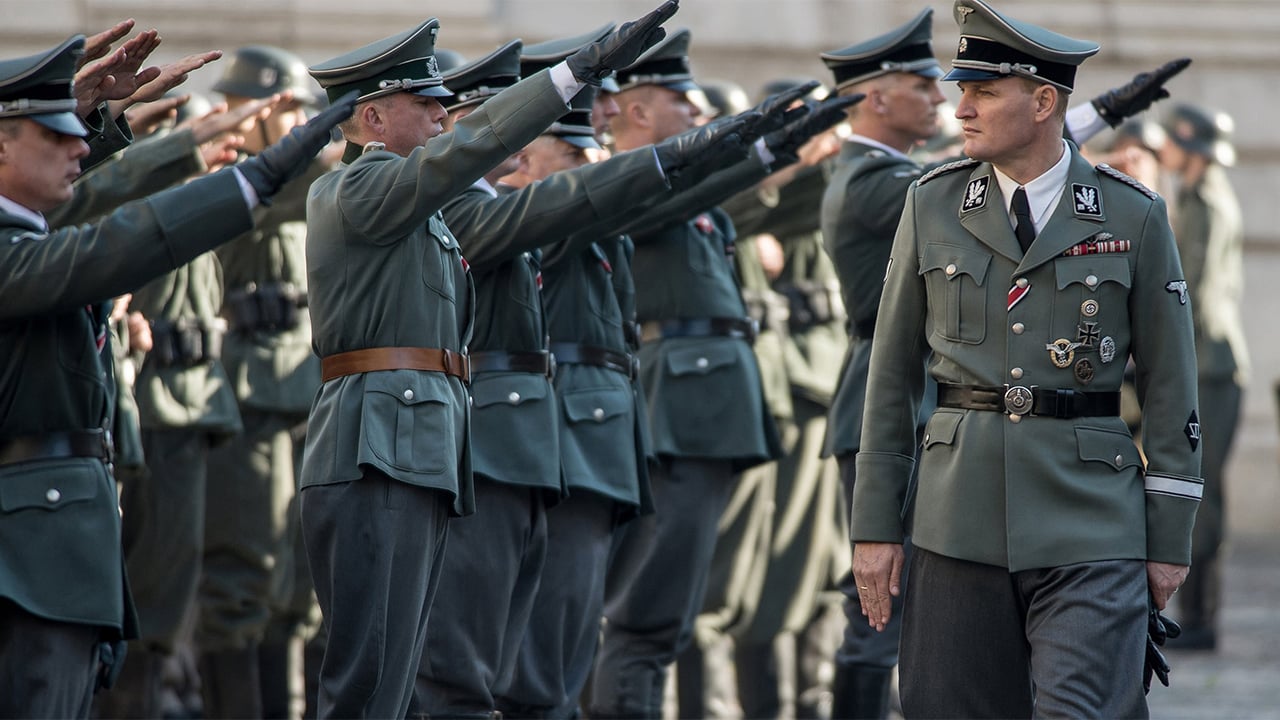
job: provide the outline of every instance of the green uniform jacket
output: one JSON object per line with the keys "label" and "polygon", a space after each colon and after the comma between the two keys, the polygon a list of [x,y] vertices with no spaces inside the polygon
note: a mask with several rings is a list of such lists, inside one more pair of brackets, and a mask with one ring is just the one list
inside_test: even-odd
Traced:
{"label": "green uniform jacket", "polygon": [[[236,180],[228,170],[205,179],[122,207],[94,226],[64,227],[47,234],[10,215],[0,213],[0,398],[0,442],[18,436],[109,427],[111,393],[108,358],[94,343],[101,324],[86,309],[135,288],[248,228],[252,220]],[[0,466],[0,594],[35,615],[58,621],[99,625],[126,632],[126,608],[131,608],[124,587],[118,504],[114,481],[102,461],[85,458],[65,458]]]}
{"label": "green uniform jacket", "polygon": [[[543,70],[491,99],[456,125],[453,132],[434,138],[405,157],[382,151],[367,152],[312,184],[308,201],[307,267],[314,347],[321,357],[364,348],[407,346],[463,351],[470,339],[475,294],[457,242],[439,214],[444,204],[542,132],[568,109]],[[363,466],[373,467],[398,481],[442,490],[455,495],[454,512],[473,512],[468,394],[460,379],[437,372],[390,370],[339,377],[322,385],[312,406],[302,468],[302,486],[350,481],[361,477]]]}
{"label": "green uniform jacket", "polygon": [[[776,427],[764,403],[759,369],[750,345],[742,339],[716,336],[661,338],[644,343],[640,350],[642,384],[647,395],[654,452],[659,456],[729,459],[737,472],[782,455]],[[640,322],[682,319],[747,316],[728,252],[734,240],[731,222],[716,223],[706,211],[689,220],[674,222],[633,237],[636,247],[633,268],[637,289],[637,312]]]}
{"label": "green uniform jacket", "polygon": [[[1064,419],[1033,415],[1016,422],[1001,412],[938,408],[926,428],[912,528],[915,545],[951,557],[1019,570],[1109,559],[1136,559],[1189,564],[1192,526],[1202,489],[1191,310],[1163,200],[1110,168],[1094,169],[1072,146],[1069,173],[1061,201],[1025,256],[1019,248],[991,165],[970,160],[951,164],[921,178],[910,190],[894,245],[877,323],[853,503],[852,540],[902,542],[904,509],[916,442],[916,417],[926,369],[937,381],[990,386],[1015,385],[1118,393],[1129,354],[1136,363],[1147,465],[1118,415]],[[1095,330],[1094,348],[1076,349],[1074,356],[1092,363],[1092,381],[1081,382],[1078,364],[1058,369],[1045,345],[1060,339],[1077,342],[1082,330]],[[1068,249],[1101,236],[1130,242],[1128,250],[1064,257]],[[1027,294],[1010,310],[1006,299],[1019,280],[1029,281]]]}
{"label": "green uniform jacket", "polygon": [[[616,235],[596,242],[603,251],[612,267],[611,281],[622,319],[627,350],[634,355],[638,355],[640,344],[639,325],[637,321],[636,290],[633,268],[635,249],[633,240],[627,235]],[[631,382],[636,411],[636,441],[646,461],[638,467],[642,512],[651,511],[651,500],[649,496],[649,462],[657,462],[650,431],[648,404],[639,374]]]}
{"label": "green uniform jacket", "polygon": [[[885,269],[908,188],[921,174],[921,167],[913,161],[861,142],[849,141],[842,144],[835,171],[822,199],[821,212],[822,235],[827,251],[834,263],[848,317],[850,339],[829,414],[823,456],[851,454],[859,449],[873,335],[883,287]],[[925,412],[932,408],[932,398],[924,398]]]}
{"label": "green uniform jacket", "polygon": [[1200,376],[1207,378],[1232,378],[1243,387],[1249,372],[1247,351],[1240,309],[1243,292],[1243,224],[1240,207],[1223,167],[1214,163],[1207,168],[1199,183],[1179,191],[1173,216],[1173,227],[1191,295],[1196,335],[1196,349]]}
{"label": "green uniform jacket", "polygon": [[[180,362],[168,365],[159,364],[157,348],[153,348],[144,362],[136,380],[135,389],[141,427],[147,429],[199,428],[215,435],[230,435],[241,431],[242,427],[236,400],[220,360],[212,358],[190,364]],[[209,252],[152,281],[135,292],[129,309],[142,313],[152,324],[154,341],[158,344],[164,342],[163,325],[193,321],[207,328],[218,322],[217,312],[221,305],[223,292],[221,270],[216,254]]]}
{"label": "green uniform jacket", "polygon": [[[586,223],[614,222],[632,207],[632,198],[666,191],[666,180],[648,147],[597,163],[558,173],[524,187],[494,196],[474,185],[447,202],[443,211],[446,222],[459,238],[476,284],[475,332],[470,346],[471,352],[545,352],[548,330],[542,307],[540,246],[559,241],[569,253],[585,242],[563,243],[563,239]],[[474,375],[472,383],[473,411],[472,453],[475,472],[502,482],[564,490],[558,442],[557,400],[547,377],[521,372],[491,372]]]}
{"label": "green uniform jacket", "polygon": [[232,323],[224,344],[223,362],[242,407],[261,411],[305,415],[320,384],[320,363],[312,348],[311,324],[307,306],[306,247],[306,200],[310,184],[329,169],[317,159],[304,174],[286,184],[268,206],[261,206],[255,210],[255,228],[220,248],[218,253],[228,294],[242,293],[250,287],[284,289],[299,294],[295,326],[275,329],[238,327],[230,307],[225,306],[223,311]]}

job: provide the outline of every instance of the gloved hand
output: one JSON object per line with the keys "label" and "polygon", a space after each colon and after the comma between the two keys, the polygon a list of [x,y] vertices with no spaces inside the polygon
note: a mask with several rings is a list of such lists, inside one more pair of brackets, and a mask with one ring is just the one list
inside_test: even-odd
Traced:
{"label": "gloved hand", "polygon": [[864,99],[866,94],[858,93],[851,95],[829,98],[819,103],[804,117],[766,136],[764,141],[775,159],[770,169],[776,170],[799,161],[799,149],[808,140],[841,122],[846,116],[846,110]]}
{"label": "gloved hand", "polygon": [[288,134],[259,153],[235,166],[254,189],[263,204],[270,205],[270,199],[285,183],[303,173],[312,158],[330,142],[332,129],[352,115],[359,91],[352,91],[336,101],[329,107],[301,126],[293,128]]}
{"label": "gloved hand", "polygon": [[1113,128],[1117,127],[1126,119],[1149,108],[1152,103],[1170,96],[1164,84],[1191,64],[1191,58],[1181,58],[1166,63],[1152,72],[1146,72],[1136,75],[1128,84],[1108,91],[1094,98],[1091,102],[1101,117]]}
{"label": "gloved hand", "polygon": [[678,0],[668,0],[641,19],[624,24],[608,36],[578,51],[566,59],[567,66],[577,80],[599,88],[603,79],[616,71],[632,64],[641,54],[664,38],[667,32],[660,26],[678,11]]}
{"label": "gloved hand", "polygon": [[1181,633],[1181,628],[1175,621],[1162,615],[1152,602],[1149,612],[1147,647],[1142,681],[1144,694],[1149,693],[1153,673],[1164,686],[1168,687],[1170,666],[1159,648],[1163,646],[1168,638],[1177,638]]}
{"label": "gloved hand", "polygon": [[759,121],[759,113],[748,111],[694,129],[669,138],[655,146],[659,163],[673,191],[678,192],[688,188],[715,172],[745,159],[750,152],[751,142],[744,139],[744,129],[749,125]]}
{"label": "gloved hand", "polygon": [[795,101],[807,95],[821,84],[817,81],[809,81],[770,96],[749,111],[760,114],[759,119],[744,129],[744,137],[750,142],[793,123],[808,114],[809,108],[805,105],[791,107]]}

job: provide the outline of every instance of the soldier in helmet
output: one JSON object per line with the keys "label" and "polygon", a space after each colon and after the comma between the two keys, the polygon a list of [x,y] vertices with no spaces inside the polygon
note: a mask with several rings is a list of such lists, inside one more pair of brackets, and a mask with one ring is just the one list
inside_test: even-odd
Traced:
{"label": "soldier in helmet", "polygon": [[[227,324],[222,361],[238,404],[243,430],[210,453],[203,563],[196,637],[205,717],[259,717],[264,713],[262,696],[270,697],[273,713],[281,710],[279,694],[289,686],[283,674],[289,639],[312,611],[311,588],[302,558],[295,495],[307,411],[320,379],[319,362],[312,352],[305,267],[305,197],[310,184],[333,163],[322,155],[283,189],[271,206],[258,209],[256,228],[218,250],[225,290],[221,313]],[[258,45],[237,49],[213,90],[223,94],[231,110],[277,95],[282,99],[249,119],[239,129],[244,138],[240,160],[252,157],[306,119],[304,110],[318,99],[303,61],[282,48]],[[270,676],[260,678],[260,652]]]}
{"label": "soldier in helmet", "polygon": [[1206,487],[1194,527],[1191,570],[1177,597],[1183,631],[1173,647],[1208,651],[1216,648],[1218,611],[1221,597],[1220,553],[1224,535],[1224,470],[1237,429],[1244,386],[1249,373],[1248,358],[1240,312],[1243,287],[1243,227],[1240,207],[1225,171],[1236,159],[1230,140],[1233,120],[1223,112],[1181,103],[1171,108],[1161,124],[1166,139],[1157,147],[1160,163],[1177,183],[1172,226],[1184,267],[1195,329],[1203,447],[1202,473]]}

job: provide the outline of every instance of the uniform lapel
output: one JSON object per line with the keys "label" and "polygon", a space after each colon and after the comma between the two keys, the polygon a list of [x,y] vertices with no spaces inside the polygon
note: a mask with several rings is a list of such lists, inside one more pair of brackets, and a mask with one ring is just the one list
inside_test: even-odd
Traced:
{"label": "uniform lapel", "polygon": [[956,199],[961,225],[981,242],[1016,263],[1022,258],[1022,252],[1015,237],[1007,209],[1007,204],[1002,195],[992,167],[989,163],[981,163],[971,173],[968,183],[963,187],[961,196]]}
{"label": "uniform lapel", "polygon": [[1049,221],[1036,238],[1020,265],[1019,270],[1025,272],[1054,259],[1073,246],[1090,239],[1097,234],[1106,219],[1100,187],[1093,166],[1078,153],[1072,145],[1072,158],[1063,194]]}

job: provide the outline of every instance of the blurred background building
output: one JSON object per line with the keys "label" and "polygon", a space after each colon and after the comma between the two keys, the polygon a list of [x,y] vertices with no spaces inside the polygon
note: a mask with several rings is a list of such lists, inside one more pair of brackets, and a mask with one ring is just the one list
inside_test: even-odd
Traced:
{"label": "blurred background building", "polygon": [[[1169,84],[1177,99],[1226,111],[1234,117],[1238,163],[1229,171],[1243,207],[1247,238],[1245,323],[1254,367],[1230,473],[1237,481],[1229,491],[1229,513],[1233,534],[1273,534],[1280,492],[1277,474],[1277,400],[1272,388],[1280,372],[1280,283],[1280,46],[1280,3],[1275,0],[995,0],[1002,11],[1065,34],[1101,42],[1102,52],[1084,65],[1075,96],[1081,101],[1175,57],[1190,56],[1195,64]],[[431,15],[441,18],[440,46],[474,58],[517,36],[529,43],[584,31],[608,21],[635,17],[650,9],[657,0],[465,0],[446,4],[401,0],[0,0],[0,57],[14,57],[47,48],[74,32],[93,33],[125,18],[136,18],[139,29],[158,28],[164,41],[153,59],[162,62],[207,49],[231,50],[249,43],[281,45],[313,63],[405,28]],[[901,0],[685,0],[673,24],[693,29],[693,64],[698,77],[734,80],[754,93],[771,78],[809,76],[829,81],[817,52],[843,47],[909,20],[924,4],[935,7],[935,49],[946,66],[958,37],[949,2],[905,2]],[[188,88],[206,92],[222,71],[218,62],[191,77]],[[954,101],[955,87],[944,82],[944,91]],[[1165,109],[1158,105],[1149,114],[1157,120]]]}

